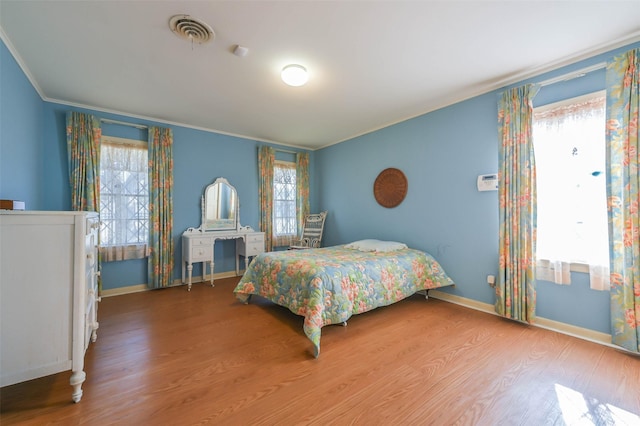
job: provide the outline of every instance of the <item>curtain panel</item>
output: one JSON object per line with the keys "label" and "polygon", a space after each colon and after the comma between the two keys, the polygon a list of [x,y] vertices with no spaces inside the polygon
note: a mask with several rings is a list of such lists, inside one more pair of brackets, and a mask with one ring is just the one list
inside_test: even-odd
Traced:
{"label": "curtain panel", "polygon": [[309,153],[296,153],[296,170],[297,182],[296,191],[297,209],[296,208],[298,236],[301,238],[305,217],[310,213],[309,190]]}
{"label": "curtain panel", "polygon": [[148,285],[152,288],[169,287],[172,283],[174,260],[174,245],[172,233],[173,205],[173,158],[172,153],[173,137],[171,128],[150,127],[148,132],[149,214],[150,227],[149,232],[149,244],[150,254],[148,260]]}
{"label": "curtain panel", "polygon": [[78,112],[69,111],[66,115],[66,132],[70,187],[71,191],[71,207],[73,211],[86,211],[99,212],[99,198],[100,180],[99,175],[101,129],[99,117]]}
{"label": "curtain panel", "polygon": [[495,310],[499,315],[512,319],[531,323],[535,317],[536,293],[535,289],[536,207],[535,165],[532,135],[532,127],[533,111],[532,100],[539,89],[538,85],[526,85],[503,92],[498,103],[499,167],[499,271],[496,286],[496,296]]}
{"label": "curtain panel", "polygon": [[607,121],[606,132],[607,154],[607,184],[610,263],[611,334],[613,343],[630,351],[640,353],[640,231],[639,227],[640,183],[639,169],[640,157],[640,132],[638,124],[640,117],[640,49],[635,49],[613,58],[607,65],[606,75],[607,97]]}
{"label": "curtain panel", "polygon": [[[78,112],[68,111],[66,115],[66,131],[69,177],[71,197],[71,210],[76,211],[84,211],[99,212],[100,202],[99,194],[100,190],[100,159],[101,125],[99,118],[95,116]],[[101,255],[98,251],[96,270],[101,271]],[[102,292],[102,277],[98,275],[98,291]],[[98,233],[98,245],[101,240]]]}
{"label": "curtain panel", "polygon": [[259,226],[261,231],[265,233],[265,250],[268,252],[273,250],[273,183],[275,159],[275,150],[267,146],[260,146],[258,153],[259,189],[260,215]]}

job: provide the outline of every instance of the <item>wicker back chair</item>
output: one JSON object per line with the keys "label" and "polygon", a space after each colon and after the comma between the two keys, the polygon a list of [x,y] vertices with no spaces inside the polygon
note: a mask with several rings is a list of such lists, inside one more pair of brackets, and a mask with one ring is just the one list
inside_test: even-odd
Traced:
{"label": "wicker back chair", "polygon": [[303,227],[301,238],[293,241],[289,249],[300,249],[317,248],[321,247],[324,225],[327,212],[325,211],[320,213],[306,215]]}

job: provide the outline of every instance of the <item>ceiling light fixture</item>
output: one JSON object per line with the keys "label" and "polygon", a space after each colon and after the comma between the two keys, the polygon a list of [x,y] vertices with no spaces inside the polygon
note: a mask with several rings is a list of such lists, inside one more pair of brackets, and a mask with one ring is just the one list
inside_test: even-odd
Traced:
{"label": "ceiling light fixture", "polygon": [[282,71],[281,76],[282,80],[288,85],[296,87],[304,85],[308,80],[308,74],[306,68],[300,65],[295,64],[291,64],[284,67]]}

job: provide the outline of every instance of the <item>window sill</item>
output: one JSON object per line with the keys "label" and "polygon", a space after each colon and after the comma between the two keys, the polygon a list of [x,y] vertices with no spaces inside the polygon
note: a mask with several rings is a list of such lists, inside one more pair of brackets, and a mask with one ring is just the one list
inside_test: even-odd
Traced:
{"label": "window sill", "polygon": [[589,273],[589,264],[581,263],[576,263],[572,262],[570,266],[570,270],[573,272]]}
{"label": "window sill", "polygon": [[[577,272],[589,274],[589,264],[585,263],[575,262],[571,262],[570,265],[570,271],[573,272]],[[538,260],[537,265],[538,267],[549,268],[554,269],[553,266],[549,265],[550,262],[547,260]]]}

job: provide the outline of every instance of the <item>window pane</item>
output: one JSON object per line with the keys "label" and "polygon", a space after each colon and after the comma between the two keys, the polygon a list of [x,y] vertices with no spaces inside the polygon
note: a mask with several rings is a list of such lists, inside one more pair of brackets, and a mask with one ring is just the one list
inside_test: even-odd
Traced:
{"label": "window pane", "polygon": [[274,200],[273,219],[274,231],[276,236],[295,236],[297,232],[296,205],[296,170],[294,164],[288,165],[276,164],[274,171]]}
{"label": "window pane", "polygon": [[533,130],[537,181],[537,258],[541,259],[608,265],[608,251],[605,162],[605,98],[598,94],[555,106],[536,109]]}
{"label": "window pane", "polygon": [[142,147],[107,143],[103,141],[101,148],[100,181],[100,216],[102,224],[100,232],[101,246],[117,246],[137,244],[147,244],[148,240],[149,216],[148,204],[149,196],[148,192],[147,149]]}

